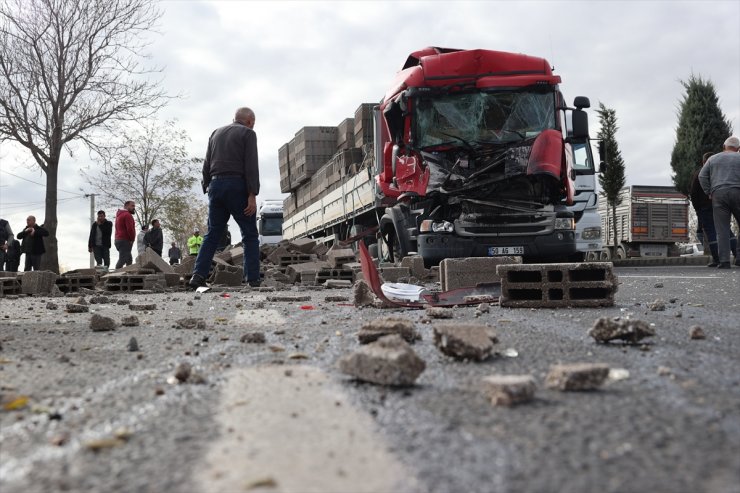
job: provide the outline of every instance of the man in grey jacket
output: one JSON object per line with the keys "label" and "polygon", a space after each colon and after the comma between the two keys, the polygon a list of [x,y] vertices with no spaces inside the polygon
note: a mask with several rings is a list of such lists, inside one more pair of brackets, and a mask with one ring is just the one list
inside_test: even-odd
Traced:
{"label": "man in grey jacket", "polygon": [[[724,141],[724,151],[710,157],[699,174],[699,180],[703,189],[712,200],[713,215],[717,236],[720,269],[730,269],[730,231],[731,215],[740,223],[740,152],[740,139],[733,135]],[[735,265],[740,266],[739,252],[735,252]]]}

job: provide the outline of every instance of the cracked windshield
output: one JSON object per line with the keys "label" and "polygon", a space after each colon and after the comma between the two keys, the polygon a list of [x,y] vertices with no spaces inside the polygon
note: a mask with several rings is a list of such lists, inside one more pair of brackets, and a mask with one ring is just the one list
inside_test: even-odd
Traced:
{"label": "cracked windshield", "polygon": [[417,141],[420,148],[446,144],[458,144],[469,145],[485,143],[506,143],[536,136],[544,130],[555,127],[554,97],[552,92],[496,92],[494,93],[477,93],[457,94],[435,99],[420,99],[416,107],[417,119]]}

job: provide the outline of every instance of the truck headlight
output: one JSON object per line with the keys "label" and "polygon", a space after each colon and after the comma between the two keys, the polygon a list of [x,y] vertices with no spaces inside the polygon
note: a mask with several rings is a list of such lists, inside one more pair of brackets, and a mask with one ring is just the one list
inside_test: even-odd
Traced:
{"label": "truck headlight", "polygon": [[454,232],[454,225],[447,221],[435,222],[431,220],[425,220],[420,223],[419,231],[422,233],[434,232],[435,233],[450,233]]}
{"label": "truck headlight", "polygon": [[575,223],[573,218],[555,218],[555,230],[571,230],[575,229]]}
{"label": "truck headlight", "polygon": [[591,227],[589,228],[585,228],[582,233],[581,235],[582,239],[587,239],[585,240],[593,239],[597,239],[601,237],[601,228],[599,227]]}

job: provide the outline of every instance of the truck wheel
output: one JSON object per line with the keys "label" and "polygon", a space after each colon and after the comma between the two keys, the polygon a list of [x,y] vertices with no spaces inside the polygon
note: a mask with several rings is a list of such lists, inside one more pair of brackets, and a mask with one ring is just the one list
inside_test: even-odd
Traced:
{"label": "truck wheel", "polygon": [[599,259],[601,261],[611,261],[612,257],[611,252],[610,250],[605,248],[600,252]]}
{"label": "truck wheel", "polygon": [[378,259],[382,262],[394,263],[399,262],[403,256],[398,239],[394,230],[390,229],[385,234],[380,236],[377,243]]}
{"label": "truck wheel", "polygon": [[600,252],[590,251],[586,253],[586,261],[590,262],[599,260],[599,256]]}
{"label": "truck wheel", "polygon": [[627,255],[625,249],[621,246],[620,245],[617,249],[616,258],[619,259],[626,259],[627,257]]}

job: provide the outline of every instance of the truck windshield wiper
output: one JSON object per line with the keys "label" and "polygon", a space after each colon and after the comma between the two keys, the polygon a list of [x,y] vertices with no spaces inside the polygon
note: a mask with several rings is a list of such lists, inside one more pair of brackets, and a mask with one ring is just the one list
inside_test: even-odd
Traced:
{"label": "truck windshield wiper", "polygon": [[446,136],[456,139],[462,143],[466,148],[470,149],[474,149],[474,146],[467,141],[461,137],[455,135],[440,131],[439,133]]}

